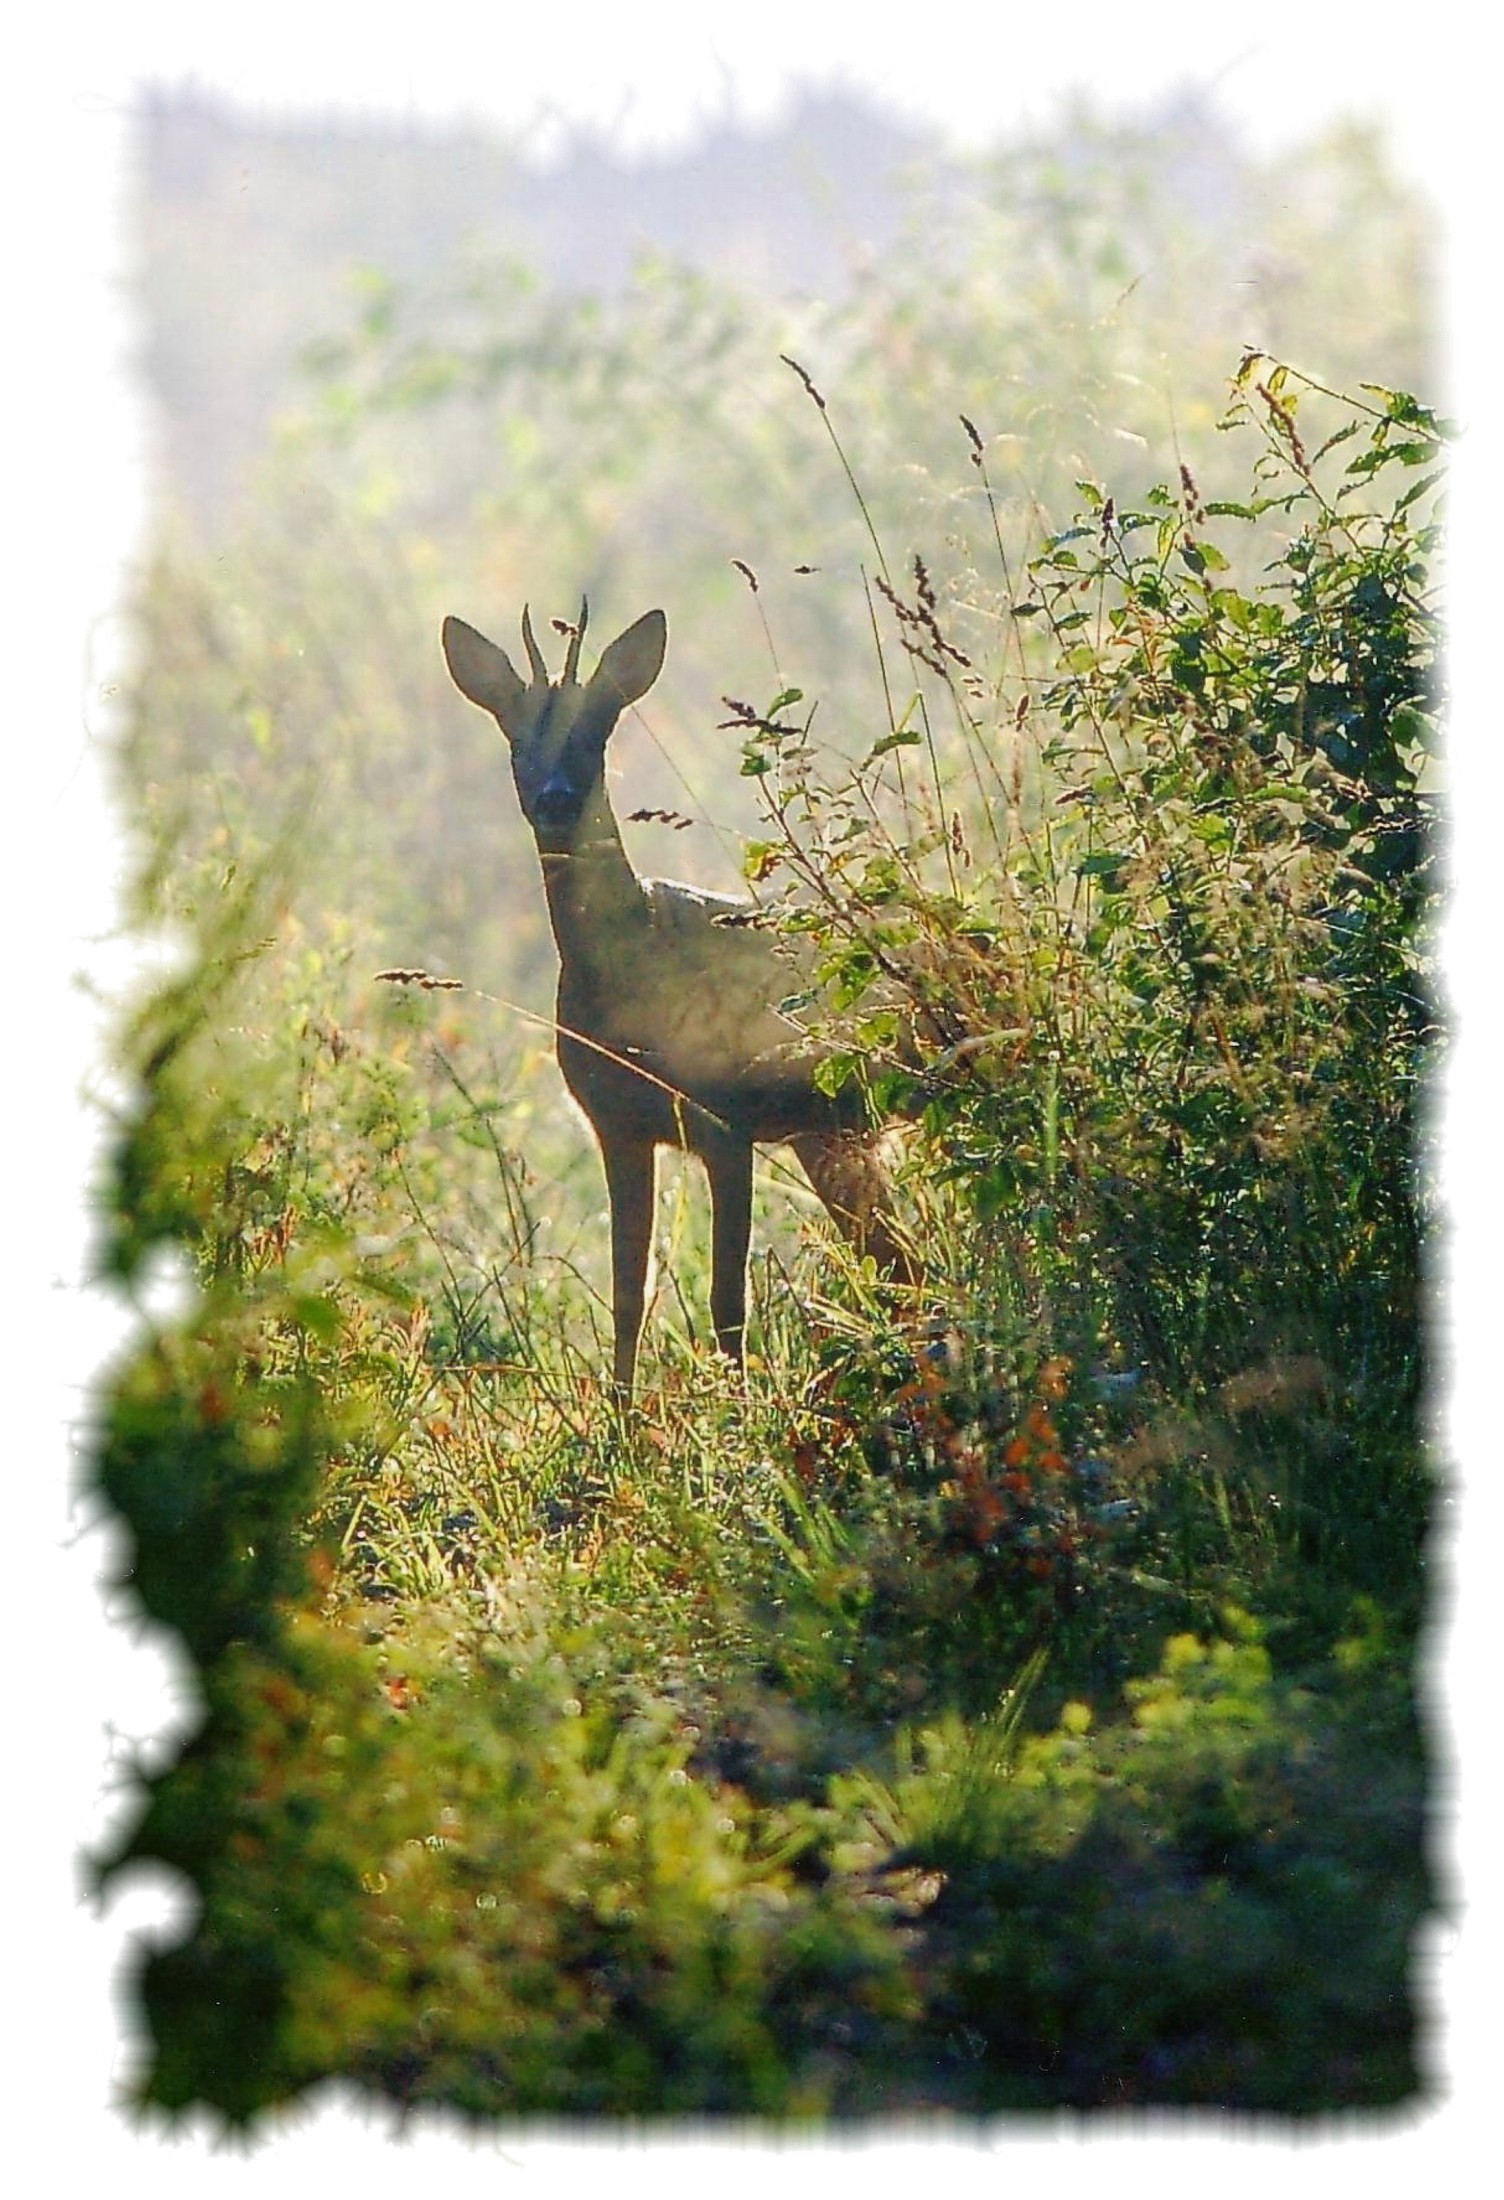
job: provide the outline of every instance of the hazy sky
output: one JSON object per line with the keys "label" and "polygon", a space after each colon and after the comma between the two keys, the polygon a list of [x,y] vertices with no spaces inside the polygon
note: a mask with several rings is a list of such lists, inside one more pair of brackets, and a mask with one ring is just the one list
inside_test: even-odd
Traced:
{"label": "hazy sky", "polygon": [[274,0],[236,9],[140,0],[134,6],[59,9],[71,33],[56,41],[56,62],[74,89],[116,103],[141,79],[193,77],[247,102],[468,114],[523,128],[584,120],[636,145],[676,139],[731,98],[749,115],[774,109],[790,79],[844,77],[974,143],[1073,85],[1128,103],[1158,96],[1178,80],[1213,85],[1263,144],[1302,132],[1334,110],[1388,111],[1408,152],[1425,162],[1454,101],[1438,31],[1452,10],[1445,4],[1386,21],[1386,9],[1306,0],[1298,7],[1220,7],[1211,0],[1074,0],[1068,8],[930,0],[922,7],[824,4],[819,0],[748,0],[738,7],[673,0],[512,8],[435,0],[401,9]]}
{"label": "hazy sky", "polygon": [[[409,0],[401,9],[379,0],[265,0],[216,8],[201,0],[41,0],[0,94],[1,141],[18,181],[5,197],[8,290],[29,302],[25,325],[42,340],[9,347],[0,367],[26,418],[52,427],[21,439],[19,491],[34,504],[74,585],[107,602],[112,568],[140,525],[139,479],[133,474],[128,265],[117,207],[127,170],[129,109],[144,84],[193,85],[255,108],[489,120],[520,136],[542,159],[571,129],[589,128],[635,149],[681,143],[708,120],[772,116],[799,83],[843,83],[976,145],[1081,89],[1101,103],[1143,108],[1182,88],[1210,89],[1253,143],[1268,149],[1343,114],[1383,120],[1402,166],[1462,216],[1478,201],[1473,181],[1494,171],[1491,53],[1491,11],[1448,0],[1400,11],[1342,0],[1230,7],[1211,0],[1077,0],[1063,7],[998,0],[927,0],[909,7],[847,0],[576,0],[557,8],[538,0]],[[59,511],[59,465],[87,480],[92,521],[85,537]],[[36,572],[34,542],[22,562]]]}

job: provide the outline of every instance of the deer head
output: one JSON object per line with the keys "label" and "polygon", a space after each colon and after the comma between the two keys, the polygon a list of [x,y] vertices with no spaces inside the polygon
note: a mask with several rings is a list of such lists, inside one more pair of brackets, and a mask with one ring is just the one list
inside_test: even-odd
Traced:
{"label": "deer head", "polygon": [[661,609],[647,612],[606,648],[588,682],[578,681],[578,662],[589,609],[583,599],[578,624],[570,631],[563,671],[557,683],[552,682],[525,608],[521,629],[532,677],[524,682],[503,650],[460,619],[450,616],[443,622],[442,643],[450,674],[465,697],[491,713],[507,738],[521,807],[543,853],[568,854],[603,779],[605,746],[622,710],[648,692],[662,667],[666,648],[666,620]]}

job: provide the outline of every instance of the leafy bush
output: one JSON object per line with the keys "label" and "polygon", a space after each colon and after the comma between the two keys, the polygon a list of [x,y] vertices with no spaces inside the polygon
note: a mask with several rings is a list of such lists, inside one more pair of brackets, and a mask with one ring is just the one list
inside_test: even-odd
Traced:
{"label": "leafy bush", "polygon": [[[960,2066],[968,2105],[1015,2108],[1128,2106],[1151,2101],[1302,2112],[1343,2104],[1379,2107],[1411,2097],[1419,2080],[1409,1957],[1429,1896],[1422,1858],[1421,1764],[1405,1690],[1329,1679],[1318,1693],[1277,1680],[1255,1626],[1234,1612],[1220,1640],[1172,1636],[1156,1673],[1128,1686],[1132,1720],[1096,1730],[1087,1704],[1067,1702],[1054,1730],[1023,1739],[1012,1719],[967,1728],[955,1722],[917,1737],[902,1776],[887,1790],[857,1780],[854,1791],[889,1844],[888,1869],[924,1874],[939,1889],[924,1918],[934,1991],[920,2022],[936,2053]],[[1364,1656],[1361,1637],[1351,1637],[1348,1664]]]}
{"label": "leafy bush", "polygon": [[[740,721],[775,832],[752,847],[751,868],[790,924],[816,936],[848,1040],[832,1080],[865,1071],[881,1099],[921,1115],[925,1183],[947,1187],[965,1213],[970,1283],[945,1320],[1032,1338],[1036,1367],[1058,1357],[1179,1404],[1214,1402],[1249,1425],[1340,1396],[1347,1426],[1322,1459],[1286,1458],[1287,1489],[1264,1492],[1269,1540],[1370,1591],[1413,1585],[1427,1492],[1411,1442],[1421,1374],[1418,1314],[1425,1225],[1417,1140],[1435,1023],[1426,971],[1435,887],[1422,782],[1435,751],[1435,622],[1428,589],[1439,427],[1411,397],[1385,391],[1342,402],[1270,362],[1245,359],[1224,427],[1261,436],[1251,499],[1204,506],[1189,472],[1127,511],[1092,483],[1084,516],[1050,538],[993,608],[999,661],[981,666],[947,639],[941,592],[920,558],[912,601],[883,589],[919,684],[846,779],[830,783],[789,693]],[[1206,1447],[1167,1428],[1139,1448],[1145,1466]],[[942,768],[941,701],[972,782]],[[1326,416],[1310,454],[1295,410],[1304,396]],[[972,1502],[1006,1506],[997,1458]],[[951,590],[975,615],[975,575],[961,573]],[[987,496],[985,446],[967,422]],[[1233,556],[1263,569],[1240,587]]]}

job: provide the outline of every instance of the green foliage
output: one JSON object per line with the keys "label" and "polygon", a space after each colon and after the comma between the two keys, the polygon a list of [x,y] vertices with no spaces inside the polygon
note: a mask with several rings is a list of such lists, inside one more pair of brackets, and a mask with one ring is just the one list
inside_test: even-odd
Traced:
{"label": "green foliage", "polygon": [[261,1108],[266,1084],[241,1033],[223,1023],[254,950],[240,946],[248,912],[242,904],[226,913],[197,965],[164,987],[137,1020],[128,1042],[142,1082],[140,1103],[118,1132],[105,1267],[131,1286],[149,1277],[154,1255],[184,1253],[203,1286],[188,1317],[150,1336],[115,1383],[99,1445],[99,1487],[131,1531],[131,1579],[148,1612],[177,1630],[194,1656],[208,1667],[236,1640],[260,1641],[273,1631],[279,1600],[298,1592],[307,1568],[295,1531],[315,1501],[332,1421],[343,1409],[320,1385],[317,1360],[339,1317],[327,1294],[327,1254],[317,1245],[289,1259],[275,1188],[275,1152]]}
{"label": "green foliage", "polygon": [[[870,2091],[862,2049],[894,2045],[912,2000],[898,1947],[853,1897],[800,1880],[797,1860],[815,1836],[806,1814],[768,1813],[684,1769],[690,1746],[665,1714],[624,1729],[583,1710],[555,1656],[518,1664],[519,1649],[458,1605],[373,1651],[345,1630],[303,1622],[274,1666],[242,1653],[224,1667],[225,1725],[166,1785],[135,1846],[191,1870],[205,1899],[203,1922],[188,1944],[149,1959],[143,1980],[146,2011],[164,2045],[150,2093],[167,2107],[205,2100],[239,2120],[328,2075],[354,2076],[406,2106],[437,2100],[471,2113],[820,2112]],[[204,1856],[203,1828],[217,1835],[217,1853]]]}
{"label": "green foliage", "polygon": [[[1343,1397],[1347,1429],[1280,1439],[1287,1476],[1312,1438],[1318,1443],[1291,1507],[1266,1478],[1271,1542],[1364,1588],[1411,1586],[1427,1491],[1417,1464],[1386,1476],[1382,1532],[1358,1528],[1352,1444],[1364,1444],[1363,1476],[1410,1439],[1420,1372],[1417,1311],[1425,1230],[1415,1148],[1435,1025],[1426,972],[1435,884],[1423,782],[1435,752],[1435,623],[1428,589],[1438,425],[1414,400],[1385,391],[1345,402],[1252,355],[1239,371],[1225,428],[1258,437],[1252,499],[1212,512],[1188,472],[1127,510],[1089,483],[1087,511],[1030,559],[1026,599],[1007,589],[995,605],[998,662],[984,668],[946,639],[937,584],[919,557],[912,602],[885,590],[918,683],[908,716],[929,728],[937,690],[958,728],[914,785],[893,779],[883,741],[843,780],[829,780],[808,737],[777,730],[777,769],[764,782],[777,835],[758,862],[801,931],[815,933],[848,1040],[841,1067],[877,1063],[877,1092],[922,1115],[926,1173],[964,1208],[987,1281],[947,1317],[983,1336],[1026,1324],[1038,1363],[1060,1354],[1103,1377],[1121,1369],[1153,1396],[1212,1401],[1251,1425],[1304,1395]],[[1322,439],[1309,456],[1295,414],[1302,395],[1316,407]],[[1221,549],[1214,520],[1249,535]],[[1165,1432],[1160,1457],[1191,1448]],[[1236,586],[1234,560],[1261,570]]]}
{"label": "green foliage", "polygon": [[892,1846],[892,1863],[940,1882],[925,1922],[944,1987],[923,2015],[930,2037],[963,2044],[973,2100],[1021,2108],[1127,2106],[1151,2101],[1318,2112],[1335,2099],[1376,2108],[1410,2097],[1417,2084],[1415,2015],[1401,1981],[1429,1893],[1421,1860],[1421,1765],[1404,1690],[1358,1691],[1328,1681],[1321,1692],[1278,1680],[1253,1623],[1233,1612],[1221,1640],[1172,1636],[1157,1671],[1127,1689],[1132,1719],[1098,1728],[1086,1703],[1067,1702],[1054,1729],[1026,1737],[1016,1722],[924,1730],[911,1741],[897,1781],[855,1796]]}
{"label": "green foliage", "polygon": [[[104,1257],[132,1291],[176,1260],[194,1293],[116,1372],[98,1430],[98,1487],[129,1530],[134,1591],[195,1657],[204,1719],[119,1848],[183,1872],[200,1905],[184,1936],[142,1957],[149,2102],[249,2121],[328,2076],[467,2113],[824,2115],[1193,2102],[1301,2114],[1399,2102],[1419,2087],[1409,1948],[1428,1901],[1413,1680],[1430,1484],[1418,1417],[1428,1205],[1421,1112],[1431,1065],[1437,420],[1397,389],[1335,390],[1251,353],[1219,414],[1173,291],[1200,278],[1186,237],[1130,305],[1142,253],[1175,237],[1175,194],[1131,189],[1116,140],[1086,131],[1072,164],[1038,145],[996,177],[975,226],[791,334],[753,302],[660,266],[609,307],[473,268],[412,299],[375,280],[228,556],[163,545],[124,770],[146,842],[137,913],[176,926],[190,954],[126,1023]],[[654,1362],[631,1414],[605,1392],[605,1240],[599,1172],[547,1060],[546,937],[534,861],[490,757],[451,730],[433,629],[472,597],[576,601],[581,578],[675,606],[676,656],[706,793],[749,825],[741,864],[768,917],[816,942],[822,983],[786,1006],[832,1040],[829,1077],[910,1112],[907,1221],[927,1263],[919,1302],[900,1306],[841,1248],[807,1242],[785,1181],[759,1218],[753,1359],[743,1386],[707,1354],[705,1225],[684,1169],[668,1172]],[[1172,481],[1148,464],[1151,354],[1173,341],[1188,400]],[[1365,253],[1353,146],[1310,160],[1313,212]],[[710,613],[747,581],[762,655],[724,666]],[[633,801],[683,803],[638,747],[622,732]],[[1409,340],[1389,322],[1363,343],[1387,365]],[[797,582],[753,580],[769,546]],[[810,495],[816,459],[849,502]]]}
{"label": "green foliage", "polygon": [[[1407,1949],[1427,1901],[1406,1652],[1374,1596],[1353,1608],[1330,1579],[1331,1653],[1282,1676],[1251,1620],[1206,1640],[1219,1577],[1250,1569],[1249,1532],[1199,1474],[1205,1427],[1147,1469],[1139,1387],[1082,1382],[1068,1360],[945,1347],[906,1365],[902,1338],[855,1322],[817,1353],[768,1324],[776,1359],[739,1404],[667,1385],[635,1432],[615,1426],[578,1379],[563,1389],[462,1360],[352,1234],[420,1179],[435,1090],[324,1036],[278,1061],[265,1035],[297,1027],[258,954],[236,949],[233,909],[203,966],[167,986],[138,1022],[144,1101],[118,1143],[116,1265],[140,1276],[150,1245],[184,1245],[200,1280],[194,1307],[145,1343],[117,1381],[99,1452],[100,1485],[135,1533],[134,1589],[196,1655],[205,1719],[112,1862],[158,1858],[192,1881],[201,1909],[188,1936],[143,1957],[137,1990],[156,2045],[144,2098],[247,2120],[333,2074],[408,2106],[440,2102],[471,2112],[825,2114],[1189,2101],[1296,2111],[1403,2100],[1417,2085]],[[1288,1400],[1248,1383],[1221,1401],[1227,1430]],[[410,1276],[453,1279],[409,1239]]]}

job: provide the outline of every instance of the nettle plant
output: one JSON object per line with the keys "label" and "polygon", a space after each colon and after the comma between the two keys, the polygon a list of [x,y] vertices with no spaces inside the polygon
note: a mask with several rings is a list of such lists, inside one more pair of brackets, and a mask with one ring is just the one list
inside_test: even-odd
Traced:
{"label": "nettle plant", "polygon": [[1045,1353],[1085,1351],[1099,1366],[1143,1365],[1180,1390],[1226,1376],[1263,1354],[1315,1351],[1347,1375],[1413,1377],[1421,1224],[1416,1119],[1436,1024],[1425,971],[1434,882],[1425,773],[1435,750],[1437,625],[1432,576],[1442,424],[1410,395],[1371,386],[1348,398],[1254,352],[1242,360],[1220,428],[1255,440],[1247,502],[1203,501],[1188,467],[1129,506],[1083,480],[1081,512],[1025,561],[1010,557],[982,434],[965,420],[1002,588],[964,569],[940,586],[916,556],[911,588],[874,579],[874,634],[894,631],[915,670],[906,708],[884,653],[885,730],[845,774],[831,777],[793,688],[762,712],[731,704],[773,828],[749,848],[747,870],[791,926],[819,937],[824,988],[847,1040],[824,1074],[872,1077],[880,1100],[921,1116],[923,1185],[944,1188],[961,1220],[959,1268],[1003,1293]]}

